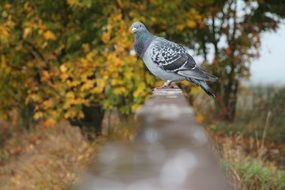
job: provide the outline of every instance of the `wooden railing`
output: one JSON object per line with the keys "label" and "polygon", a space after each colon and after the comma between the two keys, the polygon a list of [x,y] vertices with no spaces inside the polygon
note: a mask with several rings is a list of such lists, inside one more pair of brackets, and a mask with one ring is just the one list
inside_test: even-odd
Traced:
{"label": "wooden railing", "polygon": [[226,190],[231,189],[226,180],[224,175],[219,167],[219,163],[212,144],[202,127],[195,122],[193,110],[188,104],[180,89],[162,89],[160,90],[155,90],[151,99],[147,101],[138,113],[139,131],[133,143],[115,143],[106,145],[98,157],[95,164],[89,172],[84,175],[82,185],[74,189],[87,190],[171,190]]}

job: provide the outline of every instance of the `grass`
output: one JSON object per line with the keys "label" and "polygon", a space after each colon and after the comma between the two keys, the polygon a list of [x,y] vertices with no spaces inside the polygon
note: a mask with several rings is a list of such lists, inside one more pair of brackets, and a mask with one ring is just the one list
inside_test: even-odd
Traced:
{"label": "grass", "polygon": [[258,87],[253,88],[242,91],[239,97],[238,102],[236,118],[235,126],[240,128],[244,128],[243,132],[251,132],[251,135],[254,135],[258,138],[263,138],[265,131],[266,135],[266,138],[276,142],[285,143],[285,88],[263,87],[258,86]]}
{"label": "grass", "polygon": [[233,185],[234,189],[241,190],[281,190],[285,189],[285,103],[285,88],[259,87],[253,87],[249,88],[243,88],[239,94],[236,117],[234,123],[228,123],[215,120],[215,116],[208,113],[213,113],[213,102],[205,105],[203,97],[199,97],[194,102],[194,107],[197,113],[196,120],[204,123],[209,134],[216,144],[220,154],[222,163]]}
{"label": "grass", "polygon": [[231,134],[229,133],[224,133],[221,131],[213,130],[209,127],[207,129],[210,135],[217,145],[221,158],[222,165],[225,169],[233,185],[234,189],[239,190],[281,190],[285,189],[285,170],[278,166],[277,160],[285,156],[281,151],[282,148],[285,148],[284,144],[276,144],[269,141],[263,141],[259,139],[251,137],[246,136],[241,133],[240,134],[236,133]]}
{"label": "grass", "polygon": [[233,130],[223,129],[230,126],[218,127],[208,127],[207,129],[210,135],[216,143],[222,159],[222,164],[225,168],[229,177],[233,184],[234,189],[239,190],[281,190],[285,189],[285,172],[284,168],[285,144],[274,142],[264,138],[262,139],[250,136],[243,132],[239,132],[237,129]]}
{"label": "grass", "polygon": [[238,161],[224,161],[224,165],[227,169],[230,175],[233,175],[233,185],[235,189],[262,190],[281,190],[285,189],[285,173],[276,169],[276,168],[264,165],[262,161],[254,159],[250,159],[245,161],[245,160],[237,162]]}

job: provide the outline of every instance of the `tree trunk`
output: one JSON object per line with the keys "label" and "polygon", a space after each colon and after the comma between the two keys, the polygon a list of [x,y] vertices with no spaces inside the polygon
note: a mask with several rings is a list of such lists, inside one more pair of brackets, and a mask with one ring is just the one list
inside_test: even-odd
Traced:
{"label": "tree trunk", "polygon": [[29,105],[21,105],[21,107],[19,111],[20,115],[20,126],[24,128],[25,129],[29,130],[34,126],[35,122],[34,118],[33,120],[34,110],[34,106],[31,104],[27,104]]}
{"label": "tree trunk", "polygon": [[233,122],[235,118],[236,109],[237,99],[237,95],[238,91],[239,83],[238,79],[236,79],[235,67],[234,63],[232,66],[231,64],[231,71],[227,76],[226,84],[221,84],[220,89],[220,95],[218,95],[217,101],[217,105],[219,109],[219,117],[223,120],[229,122]]}
{"label": "tree trunk", "polygon": [[79,120],[70,120],[71,125],[77,126],[80,127],[82,133],[84,137],[85,137],[89,140],[92,140],[97,136],[101,135],[102,131],[102,124],[104,116],[105,111],[102,106],[98,105],[88,106],[90,107],[84,106],[83,108],[84,118]]}

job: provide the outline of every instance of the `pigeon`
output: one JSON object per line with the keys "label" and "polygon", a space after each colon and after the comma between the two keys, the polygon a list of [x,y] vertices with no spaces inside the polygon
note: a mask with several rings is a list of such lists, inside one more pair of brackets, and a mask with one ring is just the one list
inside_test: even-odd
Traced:
{"label": "pigeon", "polygon": [[209,74],[197,66],[197,65],[193,58],[189,53],[189,49],[185,46],[154,35],[149,32],[143,23],[139,22],[134,22],[131,26],[131,30],[134,35],[134,48],[136,53],[143,61],[150,72],[157,77],[165,81],[166,81],[162,87],[171,87],[171,83],[185,80],[189,81],[199,86],[210,96],[215,97],[214,93],[205,81],[217,81],[217,77]]}

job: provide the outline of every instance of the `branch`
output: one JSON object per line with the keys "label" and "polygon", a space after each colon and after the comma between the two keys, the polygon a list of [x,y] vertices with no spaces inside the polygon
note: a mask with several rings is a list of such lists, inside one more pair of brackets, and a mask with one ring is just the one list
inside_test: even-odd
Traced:
{"label": "branch", "polygon": [[217,46],[218,40],[216,38],[216,33],[217,35],[216,31],[215,20],[215,18],[213,14],[211,20],[212,18],[212,30],[213,36],[212,34],[214,48],[215,54],[215,58],[219,57],[218,56],[218,52],[219,54],[218,49],[218,44]]}
{"label": "branch", "polygon": [[30,49],[31,53],[35,58],[39,59],[45,63],[45,68],[43,69],[49,70],[50,68],[48,61],[46,61],[46,60],[42,54],[36,47],[34,44],[26,40],[23,41],[24,47],[25,45],[29,47],[26,48]]}

